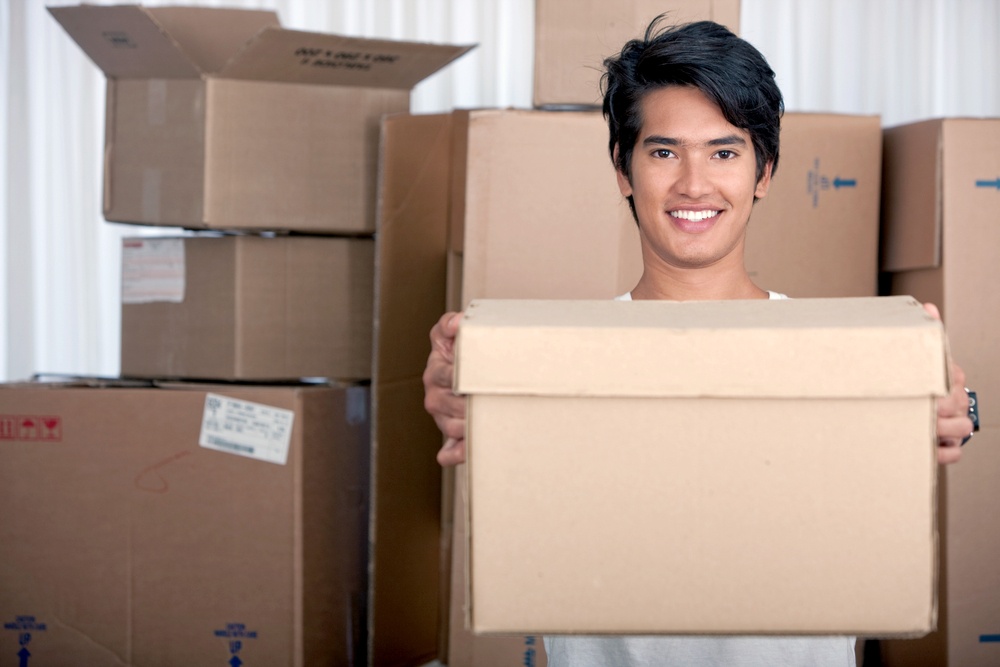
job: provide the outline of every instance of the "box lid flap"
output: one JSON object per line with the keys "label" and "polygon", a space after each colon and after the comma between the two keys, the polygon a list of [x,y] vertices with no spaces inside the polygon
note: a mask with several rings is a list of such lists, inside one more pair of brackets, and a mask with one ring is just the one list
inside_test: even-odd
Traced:
{"label": "box lid flap", "polygon": [[109,6],[79,5],[81,6],[49,7],[49,11],[99,68],[110,78],[195,78],[201,75],[195,64],[144,8],[136,5]]}
{"label": "box lid flap", "polygon": [[942,151],[941,140],[941,120],[931,120],[884,130],[882,214],[882,270],[892,272],[938,267],[941,261],[942,233],[941,179],[940,168]]}
{"label": "box lid flap", "polygon": [[456,359],[456,392],[464,394],[479,393],[578,396],[766,397],[770,398],[849,397],[902,397],[942,395],[947,391],[946,341],[941,323],[931,318],[913,297],[676,302],[658,301],[610,301],[478,300],[468,306],[460,327]]}
{"label": "box lid flap", "polygon": [[146,12],[179,44],[181,49],[203,73],[216,73],[257,34],[266,28],[279,28],[280,24],[278,16],[274,11],[226,8],[174,6],[144,8]]}
{"label": "box lid flap", "polygon": [[265,27],[278,25],[278,15],[272,11],[201,7],[165,7],[147,8],[136,5],[103,6],[82,5],[48,8],[52,15],[105,74],[112,78],[197,78],[204,72],[210,73],[219,70],[248,40]]}
{"label": "box lid flap", "polygon": [[410,89],[420,81],[468,51],[474,47],[372,39],[273,28],[262,30],[219,73],[226,78],[382,88]]}

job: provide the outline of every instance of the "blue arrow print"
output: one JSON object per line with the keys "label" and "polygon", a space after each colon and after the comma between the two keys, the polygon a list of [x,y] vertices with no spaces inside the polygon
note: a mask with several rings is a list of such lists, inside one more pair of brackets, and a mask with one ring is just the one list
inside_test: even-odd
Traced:
{"label": "blue arrow print", "polygon": [[843,187],[857,187],[856,179],[843,179],[839,177],[835,177],[833,184],[835,189],[839,189]]}
{"label": "blue arrow print", "polygon": [[242,666],[242,661],[240,660],[238,656],[234,655],[229,662],[230,666],[233,667],[240,667],[241,664]]}
{"label": "blue arrow print", "polygon": [[1000,190],[1000,178],[998,178],[994,181],[988,180],[976,180],[976,187],[991,188],[995,188]]}
{"label": "blue arrow print", "polygon": [[31,654],[25,647],[22,647],[18,654],[17,654],[20,660],[19,663],[19,667],[28,667],[28,660]]}

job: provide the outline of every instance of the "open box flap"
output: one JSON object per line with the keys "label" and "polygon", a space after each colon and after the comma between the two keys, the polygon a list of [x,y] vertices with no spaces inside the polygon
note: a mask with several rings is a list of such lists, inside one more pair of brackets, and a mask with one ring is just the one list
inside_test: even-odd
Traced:
{"label": "open box flap", "polygon": [[196,78],[218,70],[254,35],[267,26],[278,26],[278,16],[272,11],[212,8],[208,7],[164,7],[148,8],[137,5],[102,6],[81,5],[47,8],[53,16],[100,69],[110,78]]}
{"label": "open box flap", "polygon": [[260,31],[219,73],[222,77],[239,79],[380,88],[410,89],[419,82],[474,47],[372,39],[271,28]]}

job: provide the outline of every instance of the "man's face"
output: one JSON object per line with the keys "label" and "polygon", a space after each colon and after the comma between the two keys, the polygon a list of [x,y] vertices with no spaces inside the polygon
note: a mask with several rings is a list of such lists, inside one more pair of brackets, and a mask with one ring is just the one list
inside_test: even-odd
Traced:
{"label": "man's face", "polygon": [[631,177],[618,173],[619,186],[623,195],[633,197],[643,248],[644,263],[656,260],[677,268],[702,268],[723,261],[739,262],[741,268],[745,231],[755,197],[765,197],[770,183],[770,164],[757,183],[755,154],[749,133],[728,123],[718,107],[695,87],[671,86],[647,93],[641,103],[643,123],[631,160]]}

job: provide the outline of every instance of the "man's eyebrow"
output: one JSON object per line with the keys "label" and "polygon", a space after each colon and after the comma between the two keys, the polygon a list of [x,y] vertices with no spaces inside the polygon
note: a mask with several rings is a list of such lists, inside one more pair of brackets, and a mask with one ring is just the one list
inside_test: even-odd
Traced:
{"label": "man's eyebrow", "polygon": [[[748,142],[742,137],[736,134],[732,134],[706,141],[703,145],[707,147],[730,146],[746,146]],[[654,146],[658,145],[667,146],[680,146],[687,143],[677,138],[657,135],[650,135],[643,139],[642,146]]]}
{"label": "man's eyebrow", "polygon": [[715,139],[709,140],[705,145],[710,147],[721,146],[746,146],[746,142],[744,138],[738,135],[732,134],[734,135],[729,135]]}

